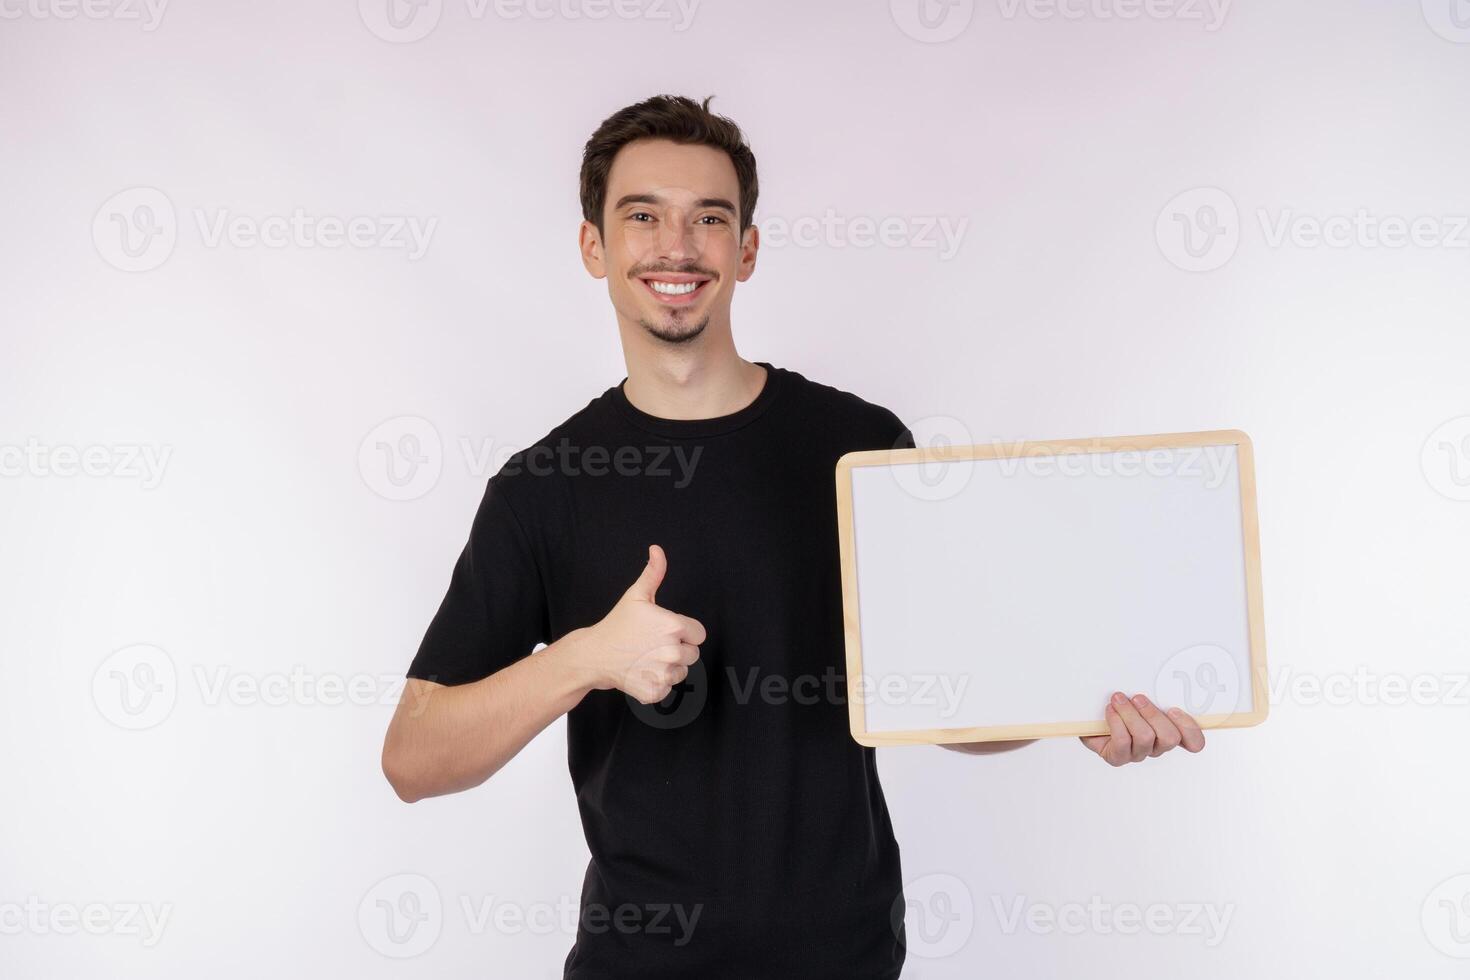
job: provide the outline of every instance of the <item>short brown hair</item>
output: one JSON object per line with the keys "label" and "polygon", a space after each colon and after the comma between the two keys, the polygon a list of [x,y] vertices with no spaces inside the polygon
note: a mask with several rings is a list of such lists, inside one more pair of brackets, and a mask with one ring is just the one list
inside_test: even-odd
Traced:
{"label": "short brown hair", "polygon": [[732,160],[739,184],[740,235],[751,226],[758,193],[756,161],[738,126],[731,119],[710,112],[708,106],[713,96],[707,97],[702,104],[684,96],[656,95],[644,101],[625,107],[603,121],[585,144],[580,180],[580,194],[584,218],[596,226],[600,235],[604,232],[603,217],[609,176],[615,156],[624,145],[639,139],[667,139],[679,144],[708,145],[725,151]]}

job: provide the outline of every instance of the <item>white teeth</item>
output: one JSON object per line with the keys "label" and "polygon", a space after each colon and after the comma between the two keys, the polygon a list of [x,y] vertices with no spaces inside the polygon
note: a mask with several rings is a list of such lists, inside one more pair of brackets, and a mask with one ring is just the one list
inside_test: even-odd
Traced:
{"label": "white teeth", "polygon": [[667,295],[683,295],[693,292],[701,283],[694,282],[678,284],[649,280],[649,284],[654,291]]}

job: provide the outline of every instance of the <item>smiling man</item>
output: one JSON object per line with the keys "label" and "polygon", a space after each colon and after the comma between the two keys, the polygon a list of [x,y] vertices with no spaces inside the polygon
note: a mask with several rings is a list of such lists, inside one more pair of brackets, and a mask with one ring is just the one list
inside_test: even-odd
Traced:
{"label": "smiling man", "polygon": [[[845,670],[833,468],[844,452],[914,445],[895,413],[789,369],[738,355],[730,323],[734,289],[754,273],[760,237],[752,222],[758,191],[754,156],[734,123],[687,97],[659,96],[621,110],[603,122],[585,146],[581,175],[580,255],[591,276],[606,280],[628,373],[490,478],[441,604],[422,639],[383,748],[383,769],[398,795],[409,802],[483,784],[558,716],[567,715],[568,764],[591,857],[583,883],[579,927],[563,973],[566,978],[781,978],[869,980],[898,977],[905,959],[900,859],[871,750],[852,741],[840,684],[822,682]],[[1120,696],[1104,710],[1112,733],[1083,742],[1114,766],[1204,742],[1192,718]],[[945,746],[982,755],[1028,743]],[[653,458],[677,454],[689,467],[653,465]]]}

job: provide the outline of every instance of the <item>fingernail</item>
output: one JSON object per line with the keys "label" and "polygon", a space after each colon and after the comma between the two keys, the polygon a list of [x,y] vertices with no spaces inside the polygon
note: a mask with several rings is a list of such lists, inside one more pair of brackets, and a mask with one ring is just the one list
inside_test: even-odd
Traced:
{"label": "fingernail", "polygon": [[1173,707],[1167,710],[1167,714],[1173,717],[1178,717],[1183,714],[1182,709],[1177,707]]}
{"label": "fingernail", "polygon": [[1115,692],[1113,696],[1113,702],[1116,704],[1121,705],[1125,703],[1127,699],[1122,692]]}
{"label": "fingernail", "polygon": [[1135,705],[1139,707],[1146,707],[1148,703],[1146,697],[1141,694],[1137,694],[1132,699]]}

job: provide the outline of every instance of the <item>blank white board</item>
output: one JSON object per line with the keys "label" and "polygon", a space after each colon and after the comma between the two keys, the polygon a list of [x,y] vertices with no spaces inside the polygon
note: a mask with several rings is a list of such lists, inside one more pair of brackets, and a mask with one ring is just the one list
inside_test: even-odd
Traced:
{"label": "blank white board", "polygon": [[866,746],[1105,734],[1104,708],[1113,691],[1143,692],[1162,707],[1180,706],[1207,728],[1248,726],[1264,720],[1268,707],[1252,443],[1242,431],[1228,431],[869,451],[845,454],[836,466],[849,710],[853,737]]}

